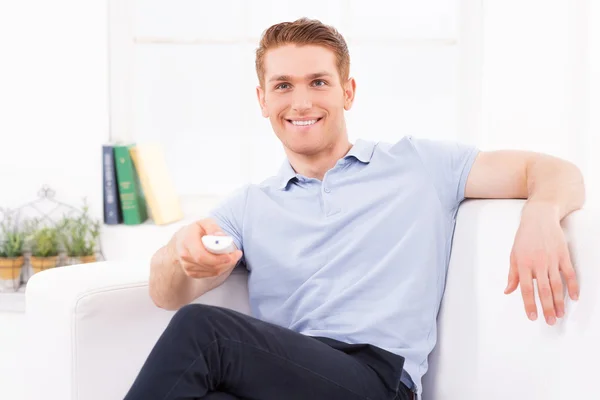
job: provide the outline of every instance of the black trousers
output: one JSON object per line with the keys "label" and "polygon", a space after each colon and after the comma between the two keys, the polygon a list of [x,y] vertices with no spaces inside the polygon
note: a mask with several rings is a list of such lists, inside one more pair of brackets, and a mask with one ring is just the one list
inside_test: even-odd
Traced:
{"label": "black trousers", "polygon": [[310,337],[225,308],[196,304],[192,304],[179,309],[152,350],[124,400],[193,400],[197,399],[226,400],[244,399],[256,400],[409,400],[410,392],[400,381],[404,358],[369,344],[349,344],[323,337]]}

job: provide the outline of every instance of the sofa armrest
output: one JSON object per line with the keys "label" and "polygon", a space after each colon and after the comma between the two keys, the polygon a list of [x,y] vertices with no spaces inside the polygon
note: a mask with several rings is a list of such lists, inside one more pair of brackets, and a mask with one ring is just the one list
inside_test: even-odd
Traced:
{"label": "sofa armrest", "polygon": [[[153,346],[175,312],[158,309],[149,296],[148,286],[149,265],[145,262],[101,262],[59,268],[38,273],[29,280],[26,291],[27,344],[27,375],[36,383],[27,386],[27,399],[72,400],[102,400],[123,398]],[[218,305],[249,313],[247,285],[247,273],[235,270],[224,284],[200,297],[194,302]]]}
{"label": "sofa armrest", "polygon": [[445,292],[438,320],[438,343],[429,359],[429,370],[424,379],[424,400],[455,399],[467,400],[512,398],[517,399],[540,399],[589,398],[596,390],[595,361],[600,355],[600,310],[599,306],[600,282],[600,219],[597,212],[585,209],[574,212],[565,218],[562,223],[580,285],[580,301],[574,302],[566,296],[566,315],[551,327],[545,323],[536,288],[536,298],[539,318],[534,322],[529,321],[525,314],[520,288],[509,296],[503,293],[507,283],[510,256],[524,200],[468,200],[463,203],[459,210]]}

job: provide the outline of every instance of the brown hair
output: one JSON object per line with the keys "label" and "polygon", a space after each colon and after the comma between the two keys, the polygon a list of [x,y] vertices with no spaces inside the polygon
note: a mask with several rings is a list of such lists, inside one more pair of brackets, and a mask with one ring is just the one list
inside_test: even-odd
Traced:
{"label": "brown hair", "polygon": [[350,60],[348,48],[345,40],[341,34],[333,27],[324,24],[317,20],[305,18],[301,18],[293,22],[284,22],[273,25],[263,32],[259,47],[256,51],[256,59],[255,64],[258,77],[261,86],[264,87],[264,58],[267,51],[280,46],[289,44],[304,45],[318,45],[326,47],[333,51],[337,60],[337,67],[340,78],[344,83],[348,78],[349,74]]}

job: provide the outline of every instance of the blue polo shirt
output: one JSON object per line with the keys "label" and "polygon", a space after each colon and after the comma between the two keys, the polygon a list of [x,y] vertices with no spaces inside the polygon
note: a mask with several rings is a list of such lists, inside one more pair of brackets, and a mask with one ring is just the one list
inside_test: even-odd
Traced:
{"label": "blue polo shirt", "polygon": [[418,393],[422,391],[421,380],[428,367],[427,359],[436,342],[436,320],[444,288],[458,206],[464,198],[464,191],[468,174],[478,152],[476,148],[458,143],[418,139],[406,136],[395,144],[357,140],[349,152],[326,173],[322,181],[297,174],[286,160],[277,175],[259,184],[247,185],[230,196],[210,214],[244,253],[241,265],[249,270],[249,296],[253,316],[310,336],[323,336],[349,343],[369,343],[405,358],[404,370],[410,375]]}

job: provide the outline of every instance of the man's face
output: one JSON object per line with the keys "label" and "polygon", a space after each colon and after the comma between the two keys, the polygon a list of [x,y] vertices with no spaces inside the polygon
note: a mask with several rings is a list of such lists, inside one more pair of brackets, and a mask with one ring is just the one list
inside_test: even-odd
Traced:
{"label": "man's face", "polygon": [[316,155],[331,148],[341,141],[347,141],[347,136],[344,117],[344,110],[349,110],[354,99],[355,81],[350,79],[342,85],[337,69],[335,53],[325,47],[310,45],[302,46],[286,45],[267,51],[264,60],[264,88],[257,87],[257,93],[263,116],[269,118],[275,133],[289,151],[308,156]]}

